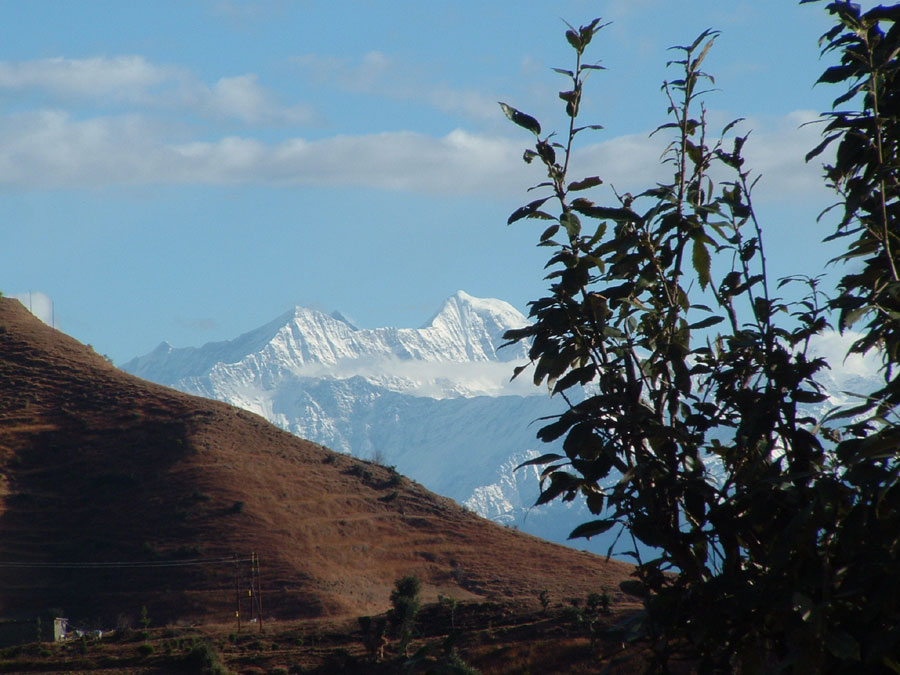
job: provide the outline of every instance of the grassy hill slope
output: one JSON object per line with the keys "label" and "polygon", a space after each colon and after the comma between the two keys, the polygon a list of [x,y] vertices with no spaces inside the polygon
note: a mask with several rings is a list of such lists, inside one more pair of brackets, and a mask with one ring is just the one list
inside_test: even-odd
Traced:
{"label": "grassy hill slope", "polygon": [[408,573],[420,576],[426,601],[442,593],[463,600],[487,599],[507,603],[532,603],[545,588],[553,597],[580,596],[605,588],[615,591],[632,567],[549,543],[491,523],[383,467],[344,456],[281,431],[256,415],[210,400],[193,397],[127,375],[82,344],[36,320],[18,301],[0,298],[0,616],[24,615],[59,607],[70,616],[108,621],[146,605],[157,619],[229,620],[234,614],[237,592],[247,592],[249,567],[244,560],[258,553],[263,616],[286,618],[341,618],[386,611],[394,580]]}

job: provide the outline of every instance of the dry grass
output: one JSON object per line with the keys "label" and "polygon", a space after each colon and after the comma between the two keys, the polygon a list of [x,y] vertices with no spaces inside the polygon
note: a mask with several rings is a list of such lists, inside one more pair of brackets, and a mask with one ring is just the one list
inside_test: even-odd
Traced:
{"label": "dry grass", "polygon": [[[556,599],[616,588],[632,571],[629,565],[565,548],[488,522],[382,466],[341,455],[283,432],[256,415],[213,401],[196,398],[126,375],[88,348],[37,321],[16,300],[0,299],[0,542],[0,562],[57,563],[137,561],[170,562],[193,558],[260,557],[263,611],[266,620],[340,621],[387,611],[393,581],[412,573],[422,578],[424,601],[435,602],[439,594],[472,603],[490,602],[514,612],[537,612],[542,589]],[[157,622],[227,623],[235,609],[235,571],[247,571],[231,563],[161,568],[59,569],[0,567],[0,615],[29,614],[57,606],[81,622],[113,625],[121,613],[135,615],[144,604]],[[634,608],[625,595],[612,593],[615,606]]]}

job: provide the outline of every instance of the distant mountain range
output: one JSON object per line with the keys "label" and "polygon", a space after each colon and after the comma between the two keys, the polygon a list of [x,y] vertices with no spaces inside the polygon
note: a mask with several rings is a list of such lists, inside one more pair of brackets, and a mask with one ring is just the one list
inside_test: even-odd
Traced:
{"label": "distant mountain range", "polygon": [[[260,414],[283,429],[336,450],[396,467],[399,472],[495,521],[562,543],[572,529],[591,515],[579,504],[554,504],[531,509],[539,492],[538,471],[532,467],[514,471],[522,461],[555,449],[535,439],[539,419],[562,412],[564,404],[533,385],[526,374],[510,383],[513,367],[527,362],[527,345],[502,346],[504,332],[528,323],[521,313],[502,300],[476,298],[460,291],[445,301],[439,311],[420,328],[359,329],[342,316],[299,307],[232,341],[211,343],[198,348],[176,348],[166,343],[122,366],[129,373],[193,394],[218,399]],[[579,539],[577,547],[607,553],[609,538],[589,543]]]}
{"label": "distant mountain range", "polygon": [[[451,498],[489,519],[564,544],[571,529],[592,516],[579,501],[531,508],[539,493],[539,471],[532,466],[515,471],[523,461],[561,448],[539,442],[535,437],[541,419],[562,412],[565,403],[533,385],[527,373],[510,383],[513,366],[528,362],[526,344],[503,347],[505,331],[527,325],[526,317],[502,300],[475,298],[461,291],[446,300],[438,312],[420,328],[359,329],[342,316],[299,307],[234,340],[180,349],[164,343],[148,354],[123,365],[127,372],[197,395],[218,399],[260,414],[283,429],[336,450],[391,465],[430,489]],[[812,351],[826,357],[833,366],[820,374],[831,398],[809,410],[818,417],[834,406],[851,403],[858,398],[846,392],[867,393],[877,387],[877,354],[844,358],[853,336],[830,333],[815,338]],[[575,546],[604,554],[618,532],[614,530],[589,542],[577,539]]]}

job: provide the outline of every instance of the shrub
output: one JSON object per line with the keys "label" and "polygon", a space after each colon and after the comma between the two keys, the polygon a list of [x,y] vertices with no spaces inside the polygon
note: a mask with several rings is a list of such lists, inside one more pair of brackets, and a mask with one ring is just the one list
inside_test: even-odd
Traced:
{"label": "shrub", "polygon": [[148,629],[151,623],[151,619],[149,618],[148,611],[146,605],[142,605],[140,611],[140,616],[139,621],[140,625],[144,628],[144,630]]}
{"label": "shrub", "polygon": [[388,614],[388,620],[392,628],[394,636],[399,639],[399,648],[405,656],[412,637],[415,619],[420,607],[419,593],[422,584],[416,575],[407,575],[396,581],[395,588],[392,592],[390,598],[393,607]]}
{"label": "shrub", "polygon": [[549,592],[545,589],[539,593],[538,598],[542,609],[542,613],[546,614],[548,610],[550,603],[550,599]]}
{"label": "shrub", "polygon": [[200,642],[193,647],[183,660],[184,665],[193,673],[198,673],[198,675],[227,675],[228,671],[222,663],[220,654],[212,645],[207,642]]}
{"label": "shrub", "polygon": [[376,663],[383,658],[383,649],[385,645],[385,640],[386,622],[385,618],[375,618],[368,616],[360,616],[358,621],[362,635],[362,641],[364,646],[369,653],[371,657]]}

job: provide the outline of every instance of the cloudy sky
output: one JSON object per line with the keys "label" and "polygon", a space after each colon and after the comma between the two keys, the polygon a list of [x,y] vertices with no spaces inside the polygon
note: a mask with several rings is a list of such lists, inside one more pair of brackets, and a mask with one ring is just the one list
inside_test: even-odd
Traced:
{"label": "cloudy sky", "polygon": [[606,127],[580,147],[575,169],[600,176],[621,191],[639,190],[664,177],[657,162],[661,145],[647,134],[665,120],[665,101],[659,91],[672,44],[686,44],[707,27],[723,31],[706,63],[720,90],[707,97],[709,116],[716,127],[737,116],[753,132],[745,154],[762,177],[757,195],[775,275],[819,272],[830,254],[816,242],[828,233],[814,218],[833,198],[821,186],[819,167],[803,165],[803,154],[817,143],[817,128],[800,126],[828,108],[837,91],[812,84],[828,63],[819,59],[817,39],[830,25],[822,4],[800,6],[788,0],[582,0],[500,2],[438,1],[139,0],[0,2],[0,291],[51,299],[55,325],[121,363],[167,340],[179,347],[230,338],[267,322],[296,304],[341,311],[362,326],[419,326],[456,290],[505,299],[520,309],[542,292],[543,251],[534,246],[540,227],[521,223],[506,227],[506,216],[534,195],[524,191],[543,176],[520,160],[530,135],[506,121],[496,102],[504,101],[539,118],[547,130],[566,124],[556,94],[565,82],[550,69],[572,65],[563,19],[577,25],[598,16],[613,22],[597,36],[588,56],[608,67],[590,79],[582,119]]}

